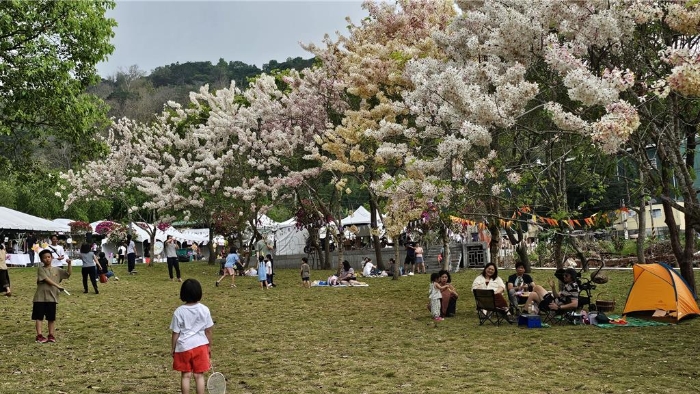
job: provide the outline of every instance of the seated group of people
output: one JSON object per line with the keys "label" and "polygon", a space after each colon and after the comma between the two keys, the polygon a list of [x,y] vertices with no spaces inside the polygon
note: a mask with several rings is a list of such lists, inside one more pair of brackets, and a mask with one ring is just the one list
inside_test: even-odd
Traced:
{"label": "seated group of people", "polygon": [[372,259],[368,257],[364,257],[362,263],[362,277],[380,277],[393,276],[396,266],[394,258],[390,258],[388,262],[388,266],[386,270],[379,269],[377,265],[373,264]]}
{"label": "seated group of people", "polygon": [[[485,266],[481,274],[476,277],[471,289],[489,289],[494,290],[496,307],[500,309],[509,317],[515,315],[518,304],[535,305],[535,314],[544,311],[577,310],[578,305],[579,286],[576,280],[577,272],[572,268],[568,268],[562,271],[559,279],[564,283],[564,287],[557,292],[556,283],[553,279],[549,281],[551,292],[547,290],[542,286],[536,284],[530,275],[525,273],[525,265],[519,261],[516,265],[516,273],[510,276],[506,285],[498,275],[498,269],[494,263],[490,263]],[[504,297],[507,289],[508,300]],[[510,300],[510,308],[507,301]]]}
{"label": "seated group of people", "polygon": [[456,312],[456,302],[458,298],[458,294],[455,288],[451,283],[451,277],[449,271],[445,270],[440,270],[439,272],[431,274],[431,284],[429,290],[429,299],[428,308],[433,316],[434,319],[439,321],[446,317],[453,317]]}
{"label": "seated group of people", "polygon": [[342,263],[342,268],[339,273],[339,275],[333,275],[328,278],[328,284],[332,286],[337,285],[345,285],[349,286],[364,285],[364,283],[357,281],[357,277],[353,269],[348,261],[344,260]]}

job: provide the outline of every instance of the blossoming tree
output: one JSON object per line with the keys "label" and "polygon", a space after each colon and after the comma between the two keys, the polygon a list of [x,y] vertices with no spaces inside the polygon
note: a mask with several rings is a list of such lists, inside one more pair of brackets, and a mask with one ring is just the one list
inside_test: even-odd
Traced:
{"label": "blossoming tree", "polygon": [[[343,113],[342,122],[333,126],[317,137],[318,149],[310,156],[320,161],[324,170],[335,172],[336,178],[353,177],[368,191],[371,217],[371,229],[377,265],[384,270],[376,214],[380,205],[380,196],[392,196],[387,193],[380,195],[373,186],[383,185],[378,176],[384,173],[394,173],[403,167],[403,153],[408,145],[421,145],[414,136],[402,134],[405,125],[411,122],[408,109],[402,102],[402,92],[411,88],[412,82],[403,74],[407,60],[428,56],[440,57],[439,52],[431,37],[434,31],[445,29],[455,13],[452,1],[412,1],[400,0],[395,5],[367,1],[363,5],[370,15],[360,25],[350,24],[348,37],[340,36],[336,42],[327,37],[324,41],[325,47],[310,45],[306,48],[322,59],[324,68],[336,73],[351,97],[350,108]],[[393,204],[405,200],[399,197]]]}
{"label": "blossoming tree", "polygon": [[[687,214],[686,241],[693,239],[693,228],[697,228],[697,196],[692,184],[692,164],[697,124],[697,107],[691,104],[697,93],[698,58],[696,48],[699,11],[696,2],[552,1],[457,1],[462,12],[448,31],[435,37],[449,57],[447,62],[436,59],[420,59],[408,65],[407,72],[417,88],[407,97],[413,112],[419,116],[416,122],[423,139],[437,134],[443,145],[438,154],[430,157],[434,163],[457,166],[467,180],[484,179],[495,162],[503,157],[503,150],[484,152],[466,162],[467,153],[478,153],[473,147],[491,148],[497,132],[544,132],[521,122],[528,111],[538,111],[543,108],[554,126],[549,140],[554,141],[562,135],[578,133],[604,153],[615,154],[631,139],[653,142],[663,165],[660,171],[646,165],[667,211],[667,220],[673,221],[669,208],[676,207]],[[686,242],[684,251],[678,242],[672,242],[683,276],[693,283],[690,254],[694,242]],[[684,208],[675,202],[671,181],[675,177],[681,184]],[[550,80],[534,80],[531,72],[538,67],[547,69],[551,76]],[[678,239],[675,223],[668,223],[672,238]],[[492,194],[497,195],[505,189],[494,182]],[[536,99],[541,100],[536,107],[527,107]],[[558,95],[547,94],[558,90]]]}
{"label": "blossoming tree", "polygon": [[[171,102],[153,124],[147,125],[123,119],[115,123],[106,141],[111,152],[103,159],[88,163],[79,171],[71,171],[64,175],[74,187],[66,199],[66,207],[78,199],[98,198],[122,193],[113,186],[132,187],[144,196],[137,205],[131,205],[131,212],[149,212],[164,221],[177,217],[186,220],[196,214],[208,224],[224,209],[233,210],[255,227],[257,215],[282,195],[318,173],[318,169],[301,159],[304,147],[312,141],[310,133],[326,125],[328,110],[333,108],[337,90],[323,74],[308,70],[303,74],[292,72],[281,81],[266,75],[260,77],[243,93],[232,83],[230,88],[210,92],[206,86],[191,94],[189,107]],[[283,91],[278,85],[294,87]]]}

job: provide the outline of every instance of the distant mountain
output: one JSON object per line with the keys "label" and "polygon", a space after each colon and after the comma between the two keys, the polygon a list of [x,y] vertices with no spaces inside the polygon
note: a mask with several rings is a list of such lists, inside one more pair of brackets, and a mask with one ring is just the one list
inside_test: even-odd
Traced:
{"label": "distant mountain", "polygon": [[186,105],[189,99],[189,92],[198,90],[202,85],[209,84],[210,89],[218,89],[229,86],[232,79],[238,88],[244,89],[248,88],[249,80],[261,74],[292,69],[301,70],[312,66],[316,58],[307,59],[297,58],[289,58],[283,62],[272,60],[261,68],[238,61],[227,62],[221,58],[215,65],[208,61],[177,63],[158,67],[148,74],[139,69],[137,65],[131,66],[128,71],[119,72],[107,78],[103,78],[100,84],[91,88],[90,92],[102,98],[110,107],[109,115],[117,118],[126,117],[145,122],[152,120],[154,116],[162,111],[164,104],[171,100]]}

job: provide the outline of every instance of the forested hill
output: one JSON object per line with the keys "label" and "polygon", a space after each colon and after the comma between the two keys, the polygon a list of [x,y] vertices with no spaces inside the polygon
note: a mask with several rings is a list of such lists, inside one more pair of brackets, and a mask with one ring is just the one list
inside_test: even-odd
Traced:
{"label": "forested hill", "polygon": [[238,61],[226,61],[222,58],[215,65],[210,61],[177,63],[158,67],[149,74],[142,70],[137,65],[103,78],[100,84],[91,88],[91,92],[103,99],[110,107],[109,116],[118,118],[126,117],[144,122],[152,120],[155,115],[161,112],[165,103],[170,100],[184,104],[189,101],[189,92],[198,90],[202,85],[209,84],[211,90],[229,86],[232,79],[241,90],[247,88],[249,79],[263,73],[270,73],[276,70],[303,69],[313,65],[314,58],[308,59],[297,57],[281,62],[272,60],[261,68]]}
{"label": "forested hill", "polygon": [[264,73],[270,73],[276,70],[294,69],[301,70],[312,65],[314,59],[304,59],[298,57],[293,59],[290,58],[281,63],[273,60],[263,66],[262,70],[256,66],[237,61],[231,61],[227,63],[222,58],[215,66],[210,62],[199,62],[175,63],[167,66],[157,67],[147,78],[156,87],[172,85],[193,85],[214,84],[223,81],[234,80],[239,87],[246,87],[248,78]]}

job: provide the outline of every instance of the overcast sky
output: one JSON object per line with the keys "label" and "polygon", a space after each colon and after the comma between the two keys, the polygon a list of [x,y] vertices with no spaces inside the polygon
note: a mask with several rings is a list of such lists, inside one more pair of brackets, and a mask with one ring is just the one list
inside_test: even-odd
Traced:
{"label": "overcast sky", "polygon": [[208,61],[216,63],[220,57],[228,61],[240,61],[260,67],[271,60],[284,61],[289,57],[311,58],[311,54],[300,48],[299,42],[320,44],[325,32],[336,38],[335,31],[347,34],[345,17],[349,16],[356,25],[368,14],[361,6],[362,1],[355,0],[277,1],[210,1],[198,0],[186,1],[168,0],[148,1],[120,0],[107,15],[117,21],[113,43],[115,50],[108,60],[97,65],[99,74],[104,77],[135,64],[148,73],[157,67],[177,62]]}

